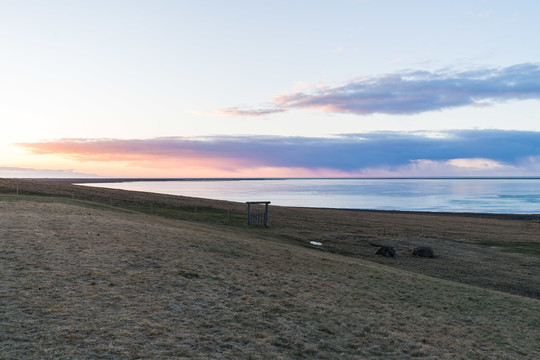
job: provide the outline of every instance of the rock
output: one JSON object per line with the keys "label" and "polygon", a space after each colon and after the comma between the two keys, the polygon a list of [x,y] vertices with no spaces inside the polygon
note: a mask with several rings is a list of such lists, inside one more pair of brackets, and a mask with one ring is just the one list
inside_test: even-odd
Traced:
{"label": "rock", "polygon": [[414,249],[413,250],[413,256],[424,257],[432,258],[436,257],[434,255],[433,249],[429,247],[419,247]]}
{"label": "rock", "polygon": [[393,247],[389,246],[381,246],[379,250],[376,252],[376,256],[377,255],[388,257],[394,257],[395,255],[395,250]]}

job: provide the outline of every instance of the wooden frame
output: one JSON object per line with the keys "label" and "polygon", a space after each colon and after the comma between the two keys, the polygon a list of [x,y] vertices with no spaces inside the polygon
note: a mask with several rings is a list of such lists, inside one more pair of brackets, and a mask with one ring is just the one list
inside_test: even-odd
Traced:
{"label": "wooden frame", "polygon": [[[248,206],[248,225],[263,225],[268,228],[269,224],[269,207],[270,201],[259,201],[257,202],[245,202]],[[252,210],[252,204],[265,204],[265,212],[260,211],[254,212]]]}

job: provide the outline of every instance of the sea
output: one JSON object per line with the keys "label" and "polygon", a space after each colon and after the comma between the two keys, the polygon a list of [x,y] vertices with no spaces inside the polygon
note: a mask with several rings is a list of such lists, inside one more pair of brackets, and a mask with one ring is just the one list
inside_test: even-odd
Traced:
{"label": "sea", "polygon": [[524,214],[540,214],[540,178],[308,178],[276,178],[271,179],[196,179],[139,181],[129,181],[82,184],[91,186],[140,191],[243,202],[254,201],[270,201],[272,205],[304,207],[411,211],[486,213]]}

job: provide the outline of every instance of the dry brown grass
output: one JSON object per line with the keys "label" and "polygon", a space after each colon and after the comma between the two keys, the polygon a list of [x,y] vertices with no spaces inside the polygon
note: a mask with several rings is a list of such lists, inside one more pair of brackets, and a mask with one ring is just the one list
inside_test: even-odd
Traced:
{"label": "dry brown grass", "polygon": [[[476,245],[480,243],[538,243],[538,224],[529,219],[509,219],[372,212],[271,208],[271,229],[251,228],[239,223],[221,224],[216,218],[180,220],[173,207],[203,203],[211,209],[232,209],[240,219],[244,214],[244,205],[195,199],[90,189],[104,200],[100,204],[70,198],[76,187],[65,185],[24,183],[35,194],[63,195],[67,198],[20,195],[0,195],[0,358],[146,358],[361,359],[365,358],[530,359],[540,358],[539,257],[533,254],[507,252],[505,248]],[[133,212],[131,207],[108,206],[106,199],[114,195],[126,201],[150,201],[172,211],[161,216]],[[397,248],[398,258],[378,258],[369,242],[384,242]],[[414,259],[408,250],[417,245],[431,245],[439,256],[435,259]],[[323,247],[310,247],[309,240],[322,241]],[[12,183],[0,180],[7,194]]]}

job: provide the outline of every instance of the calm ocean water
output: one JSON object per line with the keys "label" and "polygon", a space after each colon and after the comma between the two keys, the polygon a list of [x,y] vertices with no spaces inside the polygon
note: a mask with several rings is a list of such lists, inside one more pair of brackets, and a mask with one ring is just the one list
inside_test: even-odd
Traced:
{"label": "calm ocean water", "polygon": [[206,181],[146,181],[86,184],[92,186],[151,192],[244,202],[249,201],[271,201],[273,205],[334,208],[394,210],[500,213],[521,213],[540,214],[540,179],[520,178],[510,179],[291,179]]}

